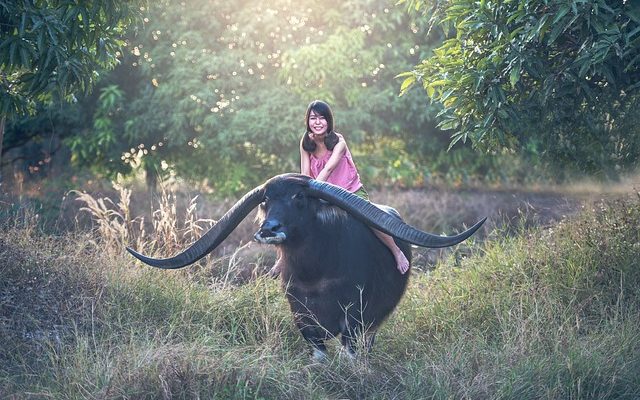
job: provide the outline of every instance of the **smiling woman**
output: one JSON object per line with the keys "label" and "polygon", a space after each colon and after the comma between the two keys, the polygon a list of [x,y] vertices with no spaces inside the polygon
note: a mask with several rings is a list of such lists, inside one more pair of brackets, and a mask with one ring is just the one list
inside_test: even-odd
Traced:
{"label": "smiling woman", "polygon": [[341,187],[352,192],[357,192],[363,187],[360,178],[345,140],[343,136],[335,132],[333,114],[329,105],[322,101],[316,100],[308,105],[305,117],[306,130],[300,143],[301,173],[320,181],[325,181]]}

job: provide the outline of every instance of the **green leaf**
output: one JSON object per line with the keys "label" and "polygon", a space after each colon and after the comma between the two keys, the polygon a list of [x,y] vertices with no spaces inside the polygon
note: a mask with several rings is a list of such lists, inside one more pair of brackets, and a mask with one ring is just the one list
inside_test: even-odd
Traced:
{"label": "green leaf", "polygon": [[512,88],[515,88],[520,79],[520,68],[515,68],[515,67],[511,69],[509,77]]}
{"label": "green leaf", "polygon": [[415,75],[411,75],[406,78],[402,83],[400,89],[400,95],[403,95],[408,89],[414,85],[416,81],[416,77]]}
{"label": "green leaf", "polygon": [[446,151],[450,151],[456,143],[458,143],[461,139],[463,143],[466,143],[467,136],[466,133],[465,133],[460,132],[453,135],[449,145]]}
{"label": "green leaf", "polygon": [[547,44],[550,45],[554,43],[557,39],[563,32],[565,28],[565,26],[560,24],[556,24],[551,31],[547,40]]}
{"label": "green leaf", "polygon": [[432,85],[427,85],[426,87],[427,95],[428,97],[433,98],[434,98],[435,91],[435,87]]}
{"label": "green leaf", "polygon": [[558,23],[570,10],[570,7],[568,6],[562,6],[557,12],[552,24],[554,25]]}
{"label": "green leaf", "polygon": [[400,73],[394,76],[396,77],[393,78],[399,78],[404,77],[415,76],[415,73],[411,71],[407,71],[407,72]]}
{"label": "green leaf", "polygon": [[9,66],[10,66],[9,70],[11,70],[15,65],[16,54],[18,50],[18,43],[14,40],[10,42],[8,51],[9,53]]}
{"label": "green leaf", "polygon": [[588,60],[584,59],[581,65],[578,73],[578,77],[583,78],[585,77],[587,73],[591,66],[591,62]]}
{"label": "green leaf", "polygon": [[625,38],[627,42],[629,42],[631,41],[633,36],[634,36],[640,32],[640,25],[633,30],[627,34]]}
{"label": "green leaf", "polygon": [[640,54],[639,54],[634,57],[633,57],[629,63],[627,63],[624,69],[625,72],[631,72],[632,68],[636,67],[637,68],[638,61],[640,61]]}
{"label": "green leaf", "polygon": [[29,49],[25,46],[21,46],[20,49],[20,61],[22,66],[28,68],[29,68],[31,63],[31,59]]}
{"label": "green leaf", "polygon": [[450,118],[443,121],[442,121],[437,125],[439,129],[444,130],[458,129],[460,122],[457,118]]}
{"label": "green leaf", "polygon": [[49,48],[47,51],[45,59],[43,64],[42,65],[42,69],[43,71],[47,71],[53,57],[54,50],[53,48]]}
{"label": "green leaf", "polygon": [[21,19],[19,27],[19,31],[18,31],[20,36],[23,36],[25,32],[26,21],[27,17],[27,13],[25,12],[23,12],[21,18]]}

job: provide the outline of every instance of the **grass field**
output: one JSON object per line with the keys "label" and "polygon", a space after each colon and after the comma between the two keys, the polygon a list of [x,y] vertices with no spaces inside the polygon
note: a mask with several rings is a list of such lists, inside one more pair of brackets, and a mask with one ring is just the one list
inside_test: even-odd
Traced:
{"label": "grass field", "polygon": [[[308,348],[295,328],[279,283],[261,274],[272,262],[268,254],[245,248],[218,255],[180,272],[156,270],[136,264],[108,234],[74,232],[55,236],[42,233],[29,215],[4,219],[0,235],[0,398],[71,399],[345,399],[640,399],[640,199],[636,195],[595,203],[563,220],[539,225],[522,223],[510,228],[496,225],[479,240],[433,259],[418,258],[405,297],[389,320],[382,326],[373,352],[353,360],[341,356],[335,340],[326,363],[311,363]],[[409,221],[432,217],[414,215],[409,205],[402,206]],[[473,211],[469,222],[485,210]],[[250,263],[252,274],[241,274]],[[445,230],[455,219],[441,223]]]}

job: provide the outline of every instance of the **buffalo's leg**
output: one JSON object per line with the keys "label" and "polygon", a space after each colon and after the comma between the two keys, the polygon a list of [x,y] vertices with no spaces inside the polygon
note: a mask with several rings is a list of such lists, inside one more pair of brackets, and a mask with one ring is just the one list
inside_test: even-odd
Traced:
{"label": "buffalo's leg", "polygon": [[363,340],[363,345],[362,349],[367,353],[370,353],[373,347],[375,340],[376,332],[372,330],[372,331],[363,332],[364,328],[360,323],[357,326],[344,330],[341,336],[341,341],[344,348],[348,354],[355,355],[358,344],[358,340]]}
{"label": "buffalo's leg", "polygon": [[315,337],[307,337],[303,334],[306,341],[310,343],[312,348],[312,352],[311,359],[315,362],[320,362],[326,360],[327,356],[327,349],[323,338]]}
{"label": "buffalo's leg", "polygon": [[327,349],[325,343],[324,345],[324,340],[319,339],[315,339],[309,342],[312,344],[312,349],[313,349],[311,357],[313,361],[319,362],[324,361],[327,357]]}
{"label": "buffalo's leg", "polygon": [[358,341],[364,334],[364,328],[361,322],[356,319],[352,317],[350,325],[347,319],[347,322],[343,328],[341,334],[341,341],[344,348],[348,355],[354,356],[356,352]]}
{"label": "buffalo's leg", "polygon": [[355,356],[356,352],[357,340],[357,335],[355,335],[355,332],[351,332],[347,333],[346,332],[341,335],[341,342],[343,347],[347,354],[351,356]]}
{"label": "buffalo's leg", "polygon": [[307,325],[299,324],[299,328],[301,333],[303,337],[307,342],[311,344],[312,348],[312,359],[315,361],[323,361],[327,356],[327,349],[325,344],[326,336],[326,331],[318,327]]}

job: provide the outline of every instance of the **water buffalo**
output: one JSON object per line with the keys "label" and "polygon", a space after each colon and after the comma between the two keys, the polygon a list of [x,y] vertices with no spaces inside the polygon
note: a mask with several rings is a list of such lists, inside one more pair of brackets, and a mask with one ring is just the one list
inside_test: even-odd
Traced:
{"label": "water buffalo", "polygon": [[312,345],[314,358],[323,358],[326,353],[325,340],[340,335],[343,346],[351,354],[355,352],[356,338],[367,332],[367,348],[372,345],[375,331],[396,306],[404,292],[409,274],[401,274],[396,268],[394,257],[388,249],[373,233],[371,227],[392,235],[403,252],[411,260],[410,244],[432,248],[446,247],[460,243],[474,233],[483,223],[484,219],[466,231],[454,236],[439,236],[424,232],[404,223],[395,210],[385,206],[377,206],[338,187],[297,174],[283,174],[275,177],[246,194],[207,232],[186,250],[171,258],[157,259],[146,257],[128,248],[129,252],[142,261],[152,266],[167,269],[181,268],[195,262],[216,248],[255,207],[259,206],[258,220],[261,226],[254,238],[259,242],[276,245],[282,258],[281,276],[287,299],[301,334]]}

